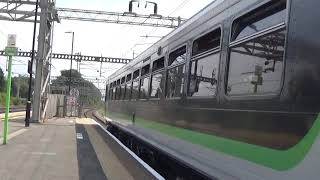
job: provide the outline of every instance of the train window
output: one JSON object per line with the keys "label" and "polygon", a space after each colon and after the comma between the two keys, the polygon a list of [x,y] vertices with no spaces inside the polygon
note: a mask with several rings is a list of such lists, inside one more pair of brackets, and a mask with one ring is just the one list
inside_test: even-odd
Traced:
{"label": "train window", "polygon": [[120,85],[120,79],[118,79],[116,83],[118,85]]}
{"label": "train window", "polygon": [[215,96],[216,94],[217,85],[218,79],[219,67],[220,53],[215,53],[195,60],[191,62],[191,70],[190,81],[188,89],[188,96],[193,97],[204,97]]}
{"label": "train window", "polygon": [[127,75],[126,78],[126,82],[127,82],[131,81],[132,75],[131,73]]}
{"label": "train window", "polygon": [[183,92],[184,83],[185,65],[183,64],[178,66],[177,66],[168,70],[167,78],[166,95],[167,98],[180,97],[182,96]]}
{"label": "train window", "polygon": [[121,84],[125,83],[125,77],[122,77],[121,80]]}
{"label": "train window", "polygon": [[131,83],[127,83],[126,86],[125,99],[128,100],[131,98],[131,91],[132,83],[130,82]]}
{"label": "train window", "polygon": [[151,85],[150,99],[151,98],[160,98],[164,92],[164,83],[165,81],[164,76],[164,72],[160,72],[162,73],[153,74],[152,77],[151,82],[152,80]]}
{"label": "train window", "polygon": [[116,88],[114,88],[112,89],[111,98],[113,100],[115,100],[115,96]]}
{"label": "train window", "polygon": [[286,0],[274,0],[270,2],[243,16],[234,21],[232,27],[232,35],[231,39],[232,41],[244,38],[245,37],[261,31],[277,25],[285,22],[286,14]]}
{"label": "train window", "polygon": [[149,77],[144,77],[146,78],[141,78],[140,87],[140,99],[147,99],[149,95],[148,92],[149,94]]}
{"label": "train window", "polygon": [[150,64],[149,64],[145,66],[141,69],[141,76],[143,76],[149,73],[150,71]]}
{"label": "train window", "polygon": [[132,86],[131,100],[132,99],[138,99],[139,97],[139,80],[135,80],[137,81],[133,81]]}
{"label": "train window", "polygon": [[194,56],[213,49],[218,48],[220,47],[221,35],[221,28],[219,28],[197,39],[193,42],[192,52],[192,56]]}
{"label": "train window", "polygon": [[120,100],[124,100],[125,99],[126,89],[126,85],[121,85],[121,89]]}
{"label": "train window", "polygon": [[169,58],[168,66],[180,64],[181,62],[185,62],[186,60],[186,46],[184,46],[170,53]]}
{"label": "train window", "polygon": [[230,48],[230,54],[229,67],[228,80],[227,93],[230,95],[256,94],[271,93],[275,93],[279,91],[281,87],[281,81],[284,63],[283,61],[284,57],[285,42],[286,32],[285,28],[283,29],[274,31],[262,36],[252,39]]}
{"label": "train window", "polygon": [[161,58],[153,62],[152,72],[153,71],[154,71],[164,68],[164,57]]}
{"label": "train window", "polygon": [[140,69],[139,69],[135,71],[134,71],[133,75],[133,79],[135,79],[139,77],[140,73]]}

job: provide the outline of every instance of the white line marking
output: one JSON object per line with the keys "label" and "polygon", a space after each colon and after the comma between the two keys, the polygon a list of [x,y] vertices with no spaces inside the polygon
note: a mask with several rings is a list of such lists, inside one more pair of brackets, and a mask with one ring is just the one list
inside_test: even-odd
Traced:
{"label": "white line marking", "polygon": [[80,133],[76,133],[76,137],[77,139],[81,139],[82,140],[83,139],[83,135]]}
{"label": "white line marking", "polygon": [[134,153],[124,145],[123,145],[121,141],[120,141],[108,131],[100,124],[99,123],[92,119],[94,122],[96,124],[102,129],[111,137],[123,148],[135,159],[147,170],[155,177],[159,180],[165,180],[165,178],[163,177],[157,172],[147,164]]}
{"label": "white line marking", "polygon": [[51,152],[25,152],[25,153],[33,155],[41,155],[39,156],[43,155],[50,156],[54,156],[58,154]]}

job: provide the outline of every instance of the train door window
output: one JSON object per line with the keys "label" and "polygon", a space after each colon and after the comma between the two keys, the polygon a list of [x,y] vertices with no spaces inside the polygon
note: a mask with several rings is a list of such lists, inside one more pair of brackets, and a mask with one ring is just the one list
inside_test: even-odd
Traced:
{"label": "train door window", "polygon": [[126,89],[125,98],[126,100],[130,100],[131,96],[131,93],[132,89],[131,91],[132,83],[130,82],[126,84]]}
{"label": "train door window", "polygon": [[203,36],[197,39],[193,42],[192,52],[192,56],[195,56],[201,54],[210,50],[214,50],[218,48],[220,48],[221,34],[221,28],[219,28],[215,30],[210,32]]}
{"label": "train door window", "polygon": [[181,97],[183,95],[184,83],[185,65],[186,64],[182,64],[180,65],[175,67],[168,70],[167,78],[166,95],[167,98]]}
{"label": "train door window", "polygon": [[[249,35],[239,42],[233,43],[230,44],[228,83],[226,90],[228,95],[248,95],[278,93],[280,90],[284,64],[284,55],[286,32],[286,27],[284,23],[278,27],[271,28],[263,34],[257,34]],[[284,5],[283,6],[283,1],[271,1],[273,9],[269,9],[269,11],[282,11]],[[273,15],[265,11],[266,7],[257,9],[262,11],[259,17],[263,19],[268,19],[265,14],[263,17],[261,14],[266,13],[273,18]],[[268,21],[263,24],[273,24],[273,21]],[[235,22],[242,22],[241,18]],[[247,18],[246,14],[243,18]],[[283,17],[281,21],[284,21]],[[255,21],[259,22],[261,21],[257,20]],[[237,24],[233,25],[237,27]],[[253,11],[257,13],[259,12]]]}
{"label": "train door window", "polygon": [[135,80],[134,82],[133,80],[132,87],[132,92],[131,95],[132,93],[131,97],[132,95],[131,99],[135,100],[139,98],[139,80]]}
{"label": "train door window", "polygon": [[164,57],[161,58],[153,62],[152,71],[154,71],[164,68]]}
{"label": "train door window", "polygon": [[186,46],[182,46],[182,47],[178,49],[171,53],[170,53],[169,57],[168,66],[173,66],[178,64],[182,64],[181,63],[186,61]]}
{"label": "train door window", "polygon": [[151,87],[150,98],[160,98],[164,92],[164,83],[165,81],[164,76],[164,72],[159,72],[161,73],[156,73],[152,75],[151,83]]}
{"label": "train door window", "polygon": [[188,91],[188,96],[193,97],[207,97],[214,96],[216,95],[218,78],[219,68],[220,53],[218,52],[196,59],[191,62],[191,70],[190,81]]}
{"label": "train door window", "polygon": [[286,13],[286,0],[273,0],[268,3],[245,15],[240,18],[236,19],[233,23],[232,28],[232,34],[231,41],[238,40],[261,31],[265,30],[269,28],[280,24],[285,23]]}
{"label": "train door window", "polygon": [[149,95],[149,76],[145,76],[144,78],[141,78],[140,87],[140,97],[138,98],[143,99],[147,99]]}

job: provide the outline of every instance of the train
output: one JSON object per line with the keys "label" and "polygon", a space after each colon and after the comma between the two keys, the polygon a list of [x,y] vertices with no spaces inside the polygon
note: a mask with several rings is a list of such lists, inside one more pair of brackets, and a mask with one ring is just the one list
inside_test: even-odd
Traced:
{"label": "train", "polygon": [[241,179],[245,180],[258,179],[286,180],[319,179],[320,153],[320,37],[320,20],[316,20],[320,15],[320,0],[216,0],[154,44],[129,63],[107,78],[106,95],[107,116],[114,121],[128,122],[127,128],[138,134],[142,134],[146,140],[153,140],[162,146],[169,152],[214,179]]}

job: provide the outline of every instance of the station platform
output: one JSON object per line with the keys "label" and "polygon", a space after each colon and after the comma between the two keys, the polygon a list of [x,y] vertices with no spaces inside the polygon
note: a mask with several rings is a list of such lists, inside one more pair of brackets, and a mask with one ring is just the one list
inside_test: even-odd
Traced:
{"label": "station platform", "polygon": [[[7,145],[0,145],[0,154],[1,158],[0,165],[0,180],[7,180],[11,179],[20,180],[49,180],[53,179],[66,180],[98,180],[113,179],[117,180],[148,179],[158,179],[154,174],[113,139],[96,123],[92,119],[84,118],[54,118],[40,124],[31,124],[29,128],[24,128],[24,117],[19,120],[10,121],[10,133]],[[2,135],[2,128],[0,131]]]}

